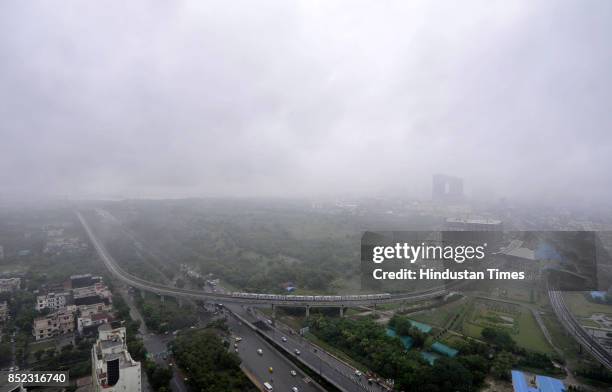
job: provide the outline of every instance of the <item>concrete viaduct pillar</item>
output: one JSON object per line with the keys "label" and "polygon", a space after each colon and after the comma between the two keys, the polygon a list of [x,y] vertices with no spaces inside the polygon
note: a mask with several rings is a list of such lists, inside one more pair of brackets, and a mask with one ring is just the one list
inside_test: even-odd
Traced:
{"label": "concrete viaduct pillar", "polygon": [[306,305],[306,318],[309,318],[310,316],[310,305]]}
{"label": "concrete viaduct pillar", "polygon": [[163,304],[165,301],[165,296],[164,295],[160,295],[160,300]]}
{"label": "concrete viaduct pillar", "polygon": [[146,298],[146,294],[144,290],[141,289],[140,291],[139,289],[141,297],[143,300]]}
{"label": "concrete viaduct pillar", "polygon": [[344,315],[344,306],[340,306],[339,311],[339,312],[341,319]]}
{"label": "concrete viaduct pillar", "polygon": [[272,302],[271,306],[272,312],[272,319],[275,319],[276,317],[276,307]]}

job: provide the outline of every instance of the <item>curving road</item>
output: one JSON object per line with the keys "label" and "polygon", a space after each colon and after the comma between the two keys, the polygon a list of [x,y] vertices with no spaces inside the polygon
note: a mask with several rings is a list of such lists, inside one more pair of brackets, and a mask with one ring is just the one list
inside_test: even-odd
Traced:
{"label": "curving road", "polygon": [[145,280],[130,274],[118,266],[116,262],[104,246],[98,239],[81,213],[76,210],[76,214],[94,247],[107,268],[118,279],[131,286],[139,289],[161,295],[219,302],[257,304],[269,304],[291,306],[300,306],[337,307],[344,306],[351,307],[373,305],[394,302],[420,301],[445,295],[448,291],[444,288],[433,288],[425,291],[392,295],[385,298],[367,298],[332,300],[314,300],[292,299],[287,296],[283,299],[253,298],[236,297],[231,294],[217,293],[211,293],[200,290],[183,289]]}
{"label": "curving road", "polygon": [[550,302],[557,317],[568,332],[591,354],[594,358],[608,369],[612,371],[612,354],[598,342],[599,341],[589,334],[576,319],[571,313],[566,305],[561,291],[548,288]]}

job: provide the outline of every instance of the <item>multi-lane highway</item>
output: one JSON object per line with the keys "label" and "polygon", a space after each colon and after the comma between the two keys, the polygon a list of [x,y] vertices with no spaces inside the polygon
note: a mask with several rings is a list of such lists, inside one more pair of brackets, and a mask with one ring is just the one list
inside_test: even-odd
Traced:
{"label": "multi-lane highway", "polygon": [[[273,341],[290,356],[309,367],[315,373],[322,377],[341,391],[352,392],[385,392],[385,388],[374,381],[370,383],[364,374],[358,376],[355,368],[325,351],[303,338],[286,326],[276,323],[272,325],[261,315],[255,311],[248,312],[244,306],[229,303],[226,307],[234,313],[240,315],[243,319],[260,326],[259,331]],[[298,349],[299,355],[295,354]]]}
{"label": "multi-lane highway", "polygon": [[[242,361],[242,365],[247,373],[256,379],[259,387],[262,387],[264,382],[270,383],[273,387],[275,391],[284,391],[291,392],[293,387],[297,388],[299,392],[320,392],[324,390],[307,377],[301,370],[273,347],[261,336],[254,330],[234,317],[229,317],[227,323],[231,330],[234,341],[231,342],[231,346],[234,351],[234,344],[238,351],[237,353]],[[240,342],[236,342],[235,337],[241,338]],[[261,355],[257,352],[261,349]],[[294,376],[292,372],[296,372]]]}

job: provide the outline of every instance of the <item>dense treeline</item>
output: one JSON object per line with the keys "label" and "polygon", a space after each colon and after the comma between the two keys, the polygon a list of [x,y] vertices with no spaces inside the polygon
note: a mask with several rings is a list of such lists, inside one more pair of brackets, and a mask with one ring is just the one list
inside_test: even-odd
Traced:
{"label": "dense treeline", "polygon": [[240,359],[234,354],[229,352],[219,336],[213,330],[208,329],[204,330],[195,330],[180,334],[172,344],[172,349],[177,363],[188,375],[189,384],[196,390],[203,392],[223,391],[232,392],[248,392],[257,390],[240,370]]}
{"label": "dense treeline", "polygon": [[405,390],[429,392],[454,391],[472,391],[483,382],[490,367],[485,357],[486,349],[484,345],[475,343],[467,345],[463,349],[465,354],[457,358],[449,358],[441,357],[431,366],[421,358],[420,354],[417,350],[406,351],[397,337],[390,337],[386,335],[385,328],[377,324],[371,319],[352,320],[347,318],[337,319],[322,317],[317,317],[312,320],[310,324],[312,332],[321,339],[339,348],[384,378],[394,379],[396,388],[400,390]]}
{"label": "dense treeline", "polygon": [[[406,317],[394,316],[388,324],[399,335],[413,337],[415,350],[406,351],[398,337],[387,336],[385,328],[368,318],[356,320],[345,318],[331,318],[321,316],[313,317],[310,323],[311,330],[317,337],[338,348],[385,379],[394,379],[398,390],[405,390],[429,392],[448,391],[473,391],[482,385],[486,376],[490,374],[496,378],[510,380],[510,370],[515,366],[542,370],[551,375],[561,371],[556,368],[548,355],[525,350],[517,346],[507,331],[490,328],[485,328],[482,332],[482,338],[487,344],[472,339],[458,344],[459,354],[456,358],[439,357],[432,366],[421,358],[418,348],[426,348],[426,336],[412,325]],[[602,375],[588,374],[593,378]],[[561,362],[561,358],[553,358]]]}
{"label": "dense treeline", "polygon": [[141,203],[137,206],[114,204],[111,212],[121,218],[146,243],[146,247],[163,256],[164,260],[174,264],[185,263],[199,266],[203,273],[212,273],[225,281],[246,291],[280,292],[282,283],[291,282],[301,289],[323,292],[334,291],[333,282],[341,278],[356,274],[359,270],[359,249],[360,231],[340,217],[314,213],[309,209],[294,205],[281,206],[276,203],[265,205],[254,203],[239,203],[239,207],[230,203],[208,203],[204,202],[185,202],[169,205],[157,202],[155,207]]}
{"label": "dense treeline", "polygon": [[553,360],[563,365],[564,359],[556,355],[551,356],[543,353],[527,350],[518,346],[507,330],[487,327],[480,332],[483,339],[494,346],[501,351],[497,356],[493,364],[492,372],[499,378],[509,379],[509,372],[511,367],[515,365],[525,368],[539,369],[549,374],[562,374],[563,371],[554,366]]}
{"label": "dense treeline", "polygon": [[152,296],[148,296],[144,299],[137,295],[136,304],[141,311],[143,317],[147,327],[158,333],[163,333],[185,328],[192,326],[197,323],[197,317],[194,312],[191,304],[187,303],[180,307],[170,298],[167,302],[163,302]]}
{"label": "dense treeline", "polygon": [[[12,293],[5,292],[0,294],[0,301],[7,301],[10,319],[4,323],[4,330],[8,332],[14,331],[17,332],[15,339],[15,357],[17,364],[22,366],[26,364],[27,360],[28,349],[29,343],[32,337],[31,333],[33,320],[37,316],[37,312],[34,308],[35,298],[31,292],[22,290]],[[10,333],[6,333],[3,344],[8,344]]]}

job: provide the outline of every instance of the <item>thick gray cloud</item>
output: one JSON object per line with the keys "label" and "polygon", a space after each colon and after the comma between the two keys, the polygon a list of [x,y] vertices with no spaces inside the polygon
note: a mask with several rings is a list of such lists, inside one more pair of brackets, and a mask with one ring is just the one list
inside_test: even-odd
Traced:
{"label": "thick gray cloud", "polygon": [[0,182],[5,193],[147,196],[249,195],[317,195],[345,193],[428,195],[431,173],[443,172],[464,177],[474,196],[485,195],[546,199],[603,200],[612,195],[612,75],[612,4],[607,0],[520,2],[482,0],[454,2],[254,1],[130,2],[45,2],[3,1],[0,6]]}

